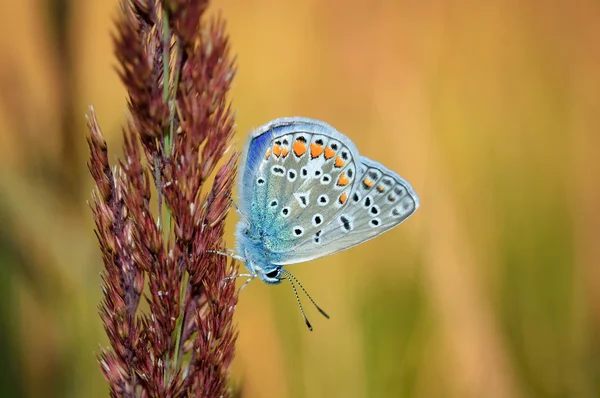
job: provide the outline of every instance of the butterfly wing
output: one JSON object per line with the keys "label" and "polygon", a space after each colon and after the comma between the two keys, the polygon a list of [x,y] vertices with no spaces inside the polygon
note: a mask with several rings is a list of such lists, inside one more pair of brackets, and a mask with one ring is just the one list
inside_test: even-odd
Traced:
{"label": "butterfly wing", "polygon": [[326,123],[306,118],[281,118],[264,125],[253,133],[248,144],[240,188],[242,213],[248,217],[252,236],[259,237],[273,264],[292,264],[324,256],[346,249],[383,233],[408,218],[419,206],[418,198],[408,183],[396,174],[376,162],[360,156],[351,141]]}
{"label": "butterfly wing", "polygon": [[329,213],[329,208],[341,208],[347,202],[353,183],[356,178],[358,154],[353,144],[330,126],[322,122],[305,118],[284,118],[275,120],[258,129],[252,136],[248,145],[240,190],[241,194],[241,210],[249,219],[253,236],[260,236],[266,248],[276,257],[288,252],[307,236],[312,236],[320,227],[328,222],[318,210]]}
{"label": "butterfly wing", "polygon": [[281,265],[307,261],[342,251],[374,238],[400,224],[413,214],[419,207],[419,199],[410,184],[397,174],[377,162],[361,156],[360,161],[360,173],[349,196],[347,205],[342,209],[332,210],[333,214],[327,218],[333,220],[323,227],[319,235],[311,240],[306,240],[295,246],[279,263]]}

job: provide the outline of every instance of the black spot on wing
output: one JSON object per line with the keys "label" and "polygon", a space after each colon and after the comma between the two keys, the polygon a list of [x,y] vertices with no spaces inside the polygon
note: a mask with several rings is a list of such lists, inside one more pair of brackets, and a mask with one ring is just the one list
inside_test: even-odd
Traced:
{"label": "black spot on wing", "polygon": [[342,214],[339,218],[339,221],[342,227],[346,232],[350,232],[353,228],[352,222],[347,216],[343,215]]}

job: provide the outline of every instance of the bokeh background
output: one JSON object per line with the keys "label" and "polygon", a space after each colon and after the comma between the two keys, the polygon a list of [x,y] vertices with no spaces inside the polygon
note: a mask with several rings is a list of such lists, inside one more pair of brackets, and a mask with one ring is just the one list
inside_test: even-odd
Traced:
{"label": "bokeh background", "polygon": [[[405,224],[373,241],[334,256],[290,268],[332,317],[328,322],[306,303],[315,332],[306,331],[290,288],[253,283],[242,293],[236,316],[240,332],[232,378],[248,397],[600,397],[600,46],[600,3],[591,0],[565,1],[340,1],[214,0],[210,13],[221,12],[227,22],[239,69],[231,95],[238,122],[237,146],[241,149],[248,130],[278,116],[302,115],[325,120],[352,138],[364,155],[377,159],[409,180],[421,197],[422,207]],[[93,185],[86,168],[85,113],[94,104],[114,161],[121,152],[120,128],[125,122],[126,96],[116,74],[110,35],[118,9],[116,1],[1,0],[0,23],[0,396],[61,397],[105,397],[108,392],[94,355],[106,340],[97,311],[102,264],[86,202]],[[231,213],[228,222],[231,248],[236,217]]]}

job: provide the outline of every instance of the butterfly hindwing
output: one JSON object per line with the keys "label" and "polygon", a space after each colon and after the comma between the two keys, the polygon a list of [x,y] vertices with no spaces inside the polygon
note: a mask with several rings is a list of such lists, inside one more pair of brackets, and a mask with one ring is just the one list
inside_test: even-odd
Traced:
{"label": "butterfly hindwing", "polygon": [[306,239],[292,248],[278,263],[282,265],[307,261],[335,253],[349,248],[371,239],[385,232],[398,225],[414,213],[419,206],[419,200],[411,186],[403,179],[377,162],[361,157],[360,172],[344,207],[333,209],[327,214],[328,223],[320,229],[317,236],[313,235],[313,239]]}

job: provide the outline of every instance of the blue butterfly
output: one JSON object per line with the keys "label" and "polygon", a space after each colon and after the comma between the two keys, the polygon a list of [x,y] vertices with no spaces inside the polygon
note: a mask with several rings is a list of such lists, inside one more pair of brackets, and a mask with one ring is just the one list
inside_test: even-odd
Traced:
{"label": "blue butterfly", "polygon": [[237,211],[242,215],[236,229],[237,255],[226,254],[243,261],[249,273],[235,276],[249,277],[244,286],[256,277],[269,284],[278,284],[285,278],[291,283],[306,324],[312,330],[302,308],[294,283],[298,284],[321,313],[328,318],[327,314],[319,308],[299,282],[284,266],[308,261],[339,252],[371,239],[400,224],[419,208],[419,199],[409,183],[395,173],[377,162],[361,156],[352,142],[345,136],[326,123],[309,118],[292,117],[276,119],[260,127],[253,132],[246,146],[239,184],[240,203]]}

